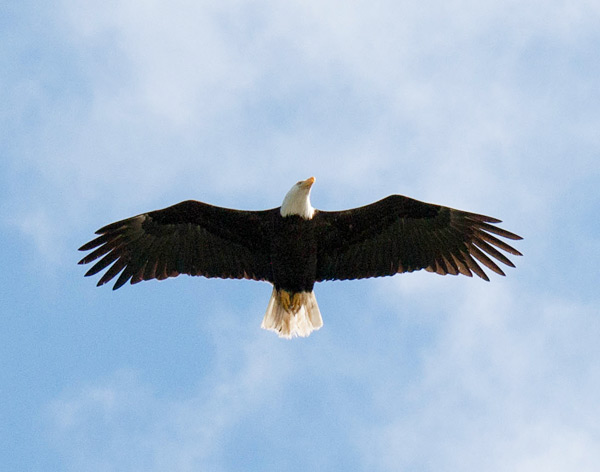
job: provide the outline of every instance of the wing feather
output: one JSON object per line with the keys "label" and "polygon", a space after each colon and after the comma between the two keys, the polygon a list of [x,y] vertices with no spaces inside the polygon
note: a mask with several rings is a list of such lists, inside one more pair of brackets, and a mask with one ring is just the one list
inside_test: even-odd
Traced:
{"label": "wing feather", "polygon": [[99,236],[82,246],[79,250],[91,252],[81,259],[80,264],[95,263],[87,272],[86,276],[94,275],[109,267],[100,279],[98,285],[106,284],[120,273],[113,287],[117,289],[129,281],[132,284],[145,280],[173,277],[183,274],[225,278],[249,278],[257,280],[272,280],[270,261],[271,220],[277,209],[261,211],[245,211],[222,208],[195,201],[186,201],[167,208],[142,214],[106,225],[96,232]]}
{"label": "wing feather", "polygon": [[479,231],[478,236],[481,241],[485,241],[496,246],[497,247],[513,255],[521,256],[522,254],[520,252],[504,242],[489,234],[483,231]]}
{"label": "wing feather", "polygon": [[448,256],[451,258],[446,258],[446,256],[443,256],[447,267],[448,267],[448,272],[452,275],[457,275],[459,274],[459,270],[457,266],[455,264],[451,256],[451,255]]}
{"label": "wing feather", "polygon": [[[451,254],[454,261],[460,273],[469,277],[472,277],[472,273],[465,262],[463,257],[459,254],[460,255]],[[461,258],[458,257],[461,256]]]}
{"label": "wing feather", "polygon": [[314,217],[317,226],[318,242],[318,256],[317,281],[338,279],[342,280],[391,275],[400,272],[409,272],[422,269],[440,274],[465,275],[471,277],[474,273],[485,280],[489,279],[482,266],[501,275],[505,275],[493,258],[511,267],[515,266],[500,250],[513,255],[521,255],[521,253],[497,237],[518,240],[522,237],[496,226],[501,220],[492,217],[423,202],[399,195],[393,195],[378,202],[363,207],[337,212],[318,211]]}
{"label": "wing feather", "polygon": [[478,260],[487,267],[498,274],[503,276],[506,274],[498,266],[475,245],[470,246],[470,253]]}
{"label": "wing feather", "polygon": [[477,263],[469,252],[463,253],[463,257],[466,263],[468,268],[474,273],[484,280],[489,282],[489,278],[483,270]]}
{"label": "wing feather", "polygon": [[99,280],[97,285],[100,286],[104,284],[110,280],[114,277],[127,265],[127,261],[123,259],[117,259],[116,260],[103,275]]}
{"label": "wing feather", "polygon": [[484,240],[479,239],[475,241],[474,240],[474,244],[487,253],[504,264],[511,267],[515,267],[513,263],[503,254],[492,246],[485,242]]}
{"label": "wing feather", "polygon": [[[493,225],[481,222],[478,226],[478,229],[485,230],[483,231],[494,233],[505,238],[513,240],[519,240],[523,238],[515,234]],[[502,222],[499,219],[498,222]]]}
{"label": "wing feather", "polygon": [[91,276],[96,274],[104,269],[110,265],[119,258],[118,251],[114,251],[108,253],[97,262],[86,272],[85,276]]}

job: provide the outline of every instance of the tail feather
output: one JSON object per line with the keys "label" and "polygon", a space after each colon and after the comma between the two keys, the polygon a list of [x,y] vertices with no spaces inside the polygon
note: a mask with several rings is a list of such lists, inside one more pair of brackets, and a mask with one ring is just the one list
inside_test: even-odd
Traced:
{"label": "tail feather", "polygon": [[277,332],[280,337],[289,339],[296,336],[305,337],[309,335],[313,330],[318,330],[323,324],[322,318],[319,309],[314,292],[302,292],[296,295],[300,297],[299,306],[294,309],[287,305],[287,309],[282,302],[282,291],[277,291],[274,287],[265,315],[261,324],[261,328]]}

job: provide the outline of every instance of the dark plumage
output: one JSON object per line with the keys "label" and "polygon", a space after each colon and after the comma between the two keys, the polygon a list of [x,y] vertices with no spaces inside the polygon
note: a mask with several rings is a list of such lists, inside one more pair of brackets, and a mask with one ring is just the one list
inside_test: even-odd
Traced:
{"label": "dark plumage", "polygon": [[482,266],[504,276],[494,259],[510,267],[515,266],[500,250],[516,256],[522,254],[498,238],[517,240],[522,238],[495,225],[499,219],[422,202],[403,196],[393,195],[366,206],[349,210],[332,212],[315,210],[310,205],[309,196],[314,177],[293,186],[281,207],[263,211],[244,211],[222,208],[195,201],[186,201],[167,208],[146,213],[107,225],[97,231],[100,236],[81,247],[82,251],[94,250],[79,262],[85,264],[99,259],[85,275],[93,275],[109,267],[97,284],[102,285],[119,275],[113,287],[117,289],[128,281],[132,284],[155,278],[160,280],[182,274],[268,281],[274,285],[273,295],[262,327],[277,330],[282,336],[307,335],[323,323],[312,290],[315,282],[385,276],[423,269],[443,275],[477,275],[485,280],[489,280]]}

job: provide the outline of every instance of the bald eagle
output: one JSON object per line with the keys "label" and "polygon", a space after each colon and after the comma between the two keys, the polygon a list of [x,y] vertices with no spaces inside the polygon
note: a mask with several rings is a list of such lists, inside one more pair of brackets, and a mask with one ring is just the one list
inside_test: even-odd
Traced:
{"label": "bald eagle", "polygon": [[370,205],[343,211],[320,211],[311,206],[310,193],[315,177],[294,184],[279,207],[262,211],[246,211],[223,208],[192,200],[118,221],[101,228],[96,232],[99,236],[81,247],[80,251],[91,251],[78,263],[86,264],[99,259],[84,275],[91,276],[109,267],[99,280],[98,287],[119,275],[112,290],[118,289],[128,281],[132,284],[151,279],[159,280],[184,274],[197,276],[268,281],[274,286],[261,327],[278,333],[280,337],[307,336],[324,324],[312,289],[316,282],[386,276],[423,269],[442,275],[477,275],[488,282],[488,277],[479,264],[501,275],[505,274],[490,256],[510,267],[515,266],[500,250],[519,257],[521,253],[497,237],[518,240],[522,237],[495,226],[499,219],[423,202],[400,195],[392,195]]}

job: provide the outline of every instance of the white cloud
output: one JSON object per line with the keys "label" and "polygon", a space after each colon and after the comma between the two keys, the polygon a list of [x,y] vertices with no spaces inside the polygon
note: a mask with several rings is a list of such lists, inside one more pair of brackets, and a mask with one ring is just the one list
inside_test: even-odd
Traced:
{"label": "white cloud", "polygon": [[[525,471],[548,470],[594,470],[600,458],[600,442],[593,419],[600,414],[595,394],[600,386],[600,373],[595,362],[600,352],[594,340],[600,328],[592,307],[551,299],[541,302],[539,297],[532,298],[497,284],[484,289],[459,292],[454,300],[449,299],[448,320],[440,331],[438,342],[427,352],[420,379],[410,386],[399,387],[394,404],[388,401],[390,386],[384,384],[381,427],[370,429],[370,440],[363,446],[365,463],[374,470],[396,470],[405,468],[457,470]],[[582,337],[582,329],[591,334]]]}
{"label": "white cloud", "polygon": [[[296,369],[281,345],[260,343],[237,337],[233,345],[231,338],[215,332],[216,351],[215,364],[202,380],[201,387],[190,396],[179,399],[162,398],[139,378],[138,374],[128,371],[120,371],[110,378],[62,396],[50,405],[50,437],[60,452],[67,470],[135,470],[162,471],[223,470],[228,455],[226,448],[228,437],[249,416],[279,414],[270,410],[271,406],[280,406],[282,400],[279,393],[282,384]],[[232,365],[231,359],[234,354],[239,357]],[[233,364],[241,366],[237,372]],[[223,362],[228,368],[219,368]]]}

